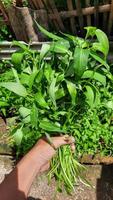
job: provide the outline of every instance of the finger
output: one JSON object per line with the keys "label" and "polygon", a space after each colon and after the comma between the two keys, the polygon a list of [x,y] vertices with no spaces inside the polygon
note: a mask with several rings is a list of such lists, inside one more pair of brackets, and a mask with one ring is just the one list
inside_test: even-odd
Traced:
{"label": "finger", "polygon": [[65,135],[64,138],[65,141],[69,144],[75,143],[75,141],[74,137],[67,135]]}
{"label": "finger", "polygon": [[75,141],[74,137],[68,135],[64,135],[66,136],[54,137],[52,139],[53,143],[56,148],[57,148],[63,145],[70,144],[74,143]]}
{"label": "finger", "polygon": [[75,151],[75,144],[74,143],[70,144],[70,145],[72,153],[76,152]]}

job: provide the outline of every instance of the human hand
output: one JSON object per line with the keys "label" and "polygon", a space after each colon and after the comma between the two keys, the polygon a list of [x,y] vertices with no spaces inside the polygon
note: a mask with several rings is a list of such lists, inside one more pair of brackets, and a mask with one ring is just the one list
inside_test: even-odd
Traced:
{"label": "human hand", "polygon": [[51,138],[53,145],[54,145],[55,149],[44,139],[40,139],[36,144],[36,147],[39,149],[40,153],[40,157],[42,164],[42,168],[41,166],[40,172],[43,172],[49,169],[50,165],[50,161],[55,154],[57,152],[54,150],[56,149],[63,145],[68,145],[66,144],[70,145],[71,148],[74,153],[75,149],[75,141],[73,137],[66,135],[64,136],[53,137]]}

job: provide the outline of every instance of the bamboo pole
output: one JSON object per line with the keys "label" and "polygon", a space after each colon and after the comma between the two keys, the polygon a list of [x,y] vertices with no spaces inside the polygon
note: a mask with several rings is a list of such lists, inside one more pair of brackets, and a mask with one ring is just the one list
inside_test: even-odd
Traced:
{"label": "bamboo pole", "polygon": [[[56,22],[56,17],[53,12],[51,8],[49,6],[47,0],[43,0],[44,3],[46,7],[49,14],[48,15],[48,16],[50,20],[51,23],[51,19],[52,20],[55,27],[57,31],[59,31],[59,27],[57,21]],[[55,16],[53,17],[55,18],[50,18],[51,15]]]}
{"label": "bamboo pole", "polygon": [[[106,31],[107,26],[107,22],[108,14],[106,11],[104,14],[103,12],[103,30]],[[103,4],[105,4],[109,3],[109,0],[103,0]]]}
{"label": "bamboo pole", "polygon": [[83,26],[84,28],[83,16],[82,11],[81,4],[80,0],[76,0],[75,2],[77,11],[78,18],[81,32],[83,35]]}
{"label": "bamboo pole", "polygon": [[[77,33],[76,27],[75,18],[74,17],[70,17],[70,22],[72,33],[75,34]],[[72,0],[67,0],[67,6],[69,11],[72,11],[73,9],[73,5]]]}
{"label": "bamboo pole", "polygon": [[48,0],[48,3],[52,10],[54,14],[54,16],[55,16],[60,29],[60,30],[65,31],[65,29],[61,16],[60,16],[56,6],[54,0]]}
{"label": "bamboo pole", "polygon": [[94,3],[95,8],[94,19],[94,23],[97,28],[99,24],[99,13],[98,9],[99,5],[99,0],[95,0]]}
{"label": "bamboo pole", "polygon": [[[89,15],[87,15],[87,26],[91,26],[91,16]],[[86,0],[86,7],[90,7],[90,0]]]}
{"label": "bamboo pole", "polygon": [[[61,17],[65,19],[68,18],[75,16],[76,18],[78,15],[77,10],[72,10],[74,11],[60,11],[59,13]],[[87,8],[83,8],[82,10],[82,14],[85,15],[91,15],[95,13],[95,7],[94,6]],[[100,6],[99,5],[98,10],[100,13],[109,12],[111,7],[111,4],[105,4],[107,5]],[[49,14],[50,19],[54,19],[57,18],[53,15],[55,14]]]}
{"label": "bamboo pole", "polygon": [[108,23],[108,34],[110,35],[113,23],[113,0],[111,2],[111,4],[110,13]]}

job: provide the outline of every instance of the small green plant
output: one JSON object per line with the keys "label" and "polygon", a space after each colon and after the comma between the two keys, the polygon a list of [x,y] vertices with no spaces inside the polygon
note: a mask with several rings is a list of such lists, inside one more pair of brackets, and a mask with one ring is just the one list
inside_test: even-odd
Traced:
{"label": "small green plant", "polygon": [[[38,28],[47,36],[53,40],[53,42],[49,44],[43,44],[40,52],[33,50],[32,51],[28,45],[14,41],[12,45],[19,45],[20,50],[12,55],[12,67],[9,71],[11,74],[9,78],[7,72],[2,74],[3,75],[0,84],[2,94],[1,101],[7,102],[7,90],[9,91],[8,96],[8,100],[11,107],[15,109],[14,114],[17,118],[16,125],[12,132],[12,136],[17,149],[17,155],[20,154],[26,153],[39,138],[45,135],[49,137],[57,135],[70,133],[68,134],[75,136],[75,138],[79,137],[77,130],[77,124],[81,116],[86,114],[88,109],[94,109],[100,107],[101,95],[101,89],[106,87],[106,81],[108,77],[111,77],[110,68],[106,61],[107,56],[109,49],[109,43],[106,35],[100,30],[94,27],[86,27],[86,35],[85,39],[66,34],[61,37],[50,33],[37,24]],[[62,147],[58,152],[57,156],[53,160],[51,164],[51,171],[48,173],[50,178],[54,173],[58,181],[58,188],[63,184],[69,193],[73,190],[78,178],[84,182],[87,186],[87,182],[82,175],[83,167],[78,163],[76,155],[72,154],[69,147]],[[79,152],[79,144],[77,149]],[[96,37],[96,40],[91,40]],[[67,165],[67,159],[69,162]],[[7,115],[7,108],[6,113]]]}

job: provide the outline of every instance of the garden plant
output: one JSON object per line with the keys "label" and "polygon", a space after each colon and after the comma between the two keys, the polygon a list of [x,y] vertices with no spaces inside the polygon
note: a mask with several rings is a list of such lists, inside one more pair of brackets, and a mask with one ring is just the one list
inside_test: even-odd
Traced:
{"label": "garden plant", "polygon": [[61,147],[54,158],[51,163],[51,168],[48,174],[50,180],[55,175],[58,184],[58,188],[60,191],[63,185],[70,194],[74,189],[74,187],[77,183],[78,179],[87,185],[89,184],[83,175],[84,167],[78,162],[78,158],[85,153],[94,155],[97,153],[104,155],[113,155],[112,132],[113,131],[112,116],[113,105],[112,88],[113,80],[111,67],[107,64],[107,57],[109,50],[109,42],[105,33],[95,27],[85,27],[86,33],[85,39],[62,33],[60,37],[47,31],[38,24],[37,25],[42,33],[52,39],[52,43],[44,43],[42,46],[41,51],[31,50],[29,45],[14,41],[12,45],[18,45],[21,49],[12,55],[11,62],[4,61],[1,63],[0,74],[0,112],[3,117],[7,117],[11,116],[15,117],[15,123],[10,128],[10,142],[16,149],[16,155],[19,156],[25,154],[35,143],[41,137],[46,136],[51,143],[51,136],[54,136],[64,134],[68,134],[75,137],[76,145],[76,150],[74,154],[71,150],[69,146]]}

